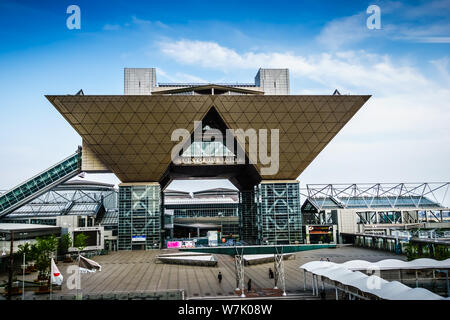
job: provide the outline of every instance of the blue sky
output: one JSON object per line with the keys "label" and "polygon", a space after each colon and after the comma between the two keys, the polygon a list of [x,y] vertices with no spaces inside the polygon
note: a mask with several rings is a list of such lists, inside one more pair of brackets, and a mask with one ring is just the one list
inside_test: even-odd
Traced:
{"label": "blue sky", "polygon": [[[82,88],[86,94],[123,94],[123,67],[157,67],[158,82],[252,82],[259,67],[287,67],[291,71],[291,94],[330,94],[337,88],[341,93],[372,94],[372,98],[302,174],[299,179],[302,183],[450,181],[450,135],[448,131],[450,120],[450,0],[400,2],[392,1],[230,1],[223,2],[195,1],[19,1],[0,0],[0,91],[2,95],[0,114],[2,121],[0,128],[0,190],[8,189],[72,153],[82,140],[45,98],[43,94],[73,94]],[[69,30],[66,26],[66,8],[73,3],[81,8],[81,30]],[[369,30],[366,26],[367,6],[377,4],[381,11],[381,30]],[[92,179],[117,182],[111,175],[93,175]],[[187,184],[178,181],[173,187],[186,188]],[[210,181],[207,186],[220,185]],[[195,188],[202,188],[205,184],[197,184]]]}

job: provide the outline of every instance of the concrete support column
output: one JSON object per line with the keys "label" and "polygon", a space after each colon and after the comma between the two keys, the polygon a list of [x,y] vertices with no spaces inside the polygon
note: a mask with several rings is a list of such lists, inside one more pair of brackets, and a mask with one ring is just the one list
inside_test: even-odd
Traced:
{"label": "concrete support column", "polygon": [[333,234],[332,232],[333,238],[333,242],[337,244],[338,242],[337,236],[337,232],[336,228],[337,230],[337,225],[333,225]]}
{"label": "concrete support column", "polygon": [[321,277],[321,288],[325,293],[325,286],[323,277]]}
{"label": "concrete support column", "polygon": [[304,278],[304,282],[303,280],[304,284],[304,291],[306,291],[306,271],[304,268],[303,272]]}
{"label": "concrete support column", "polygon": [[418,276],[418,272],[419,271],[415,270],[416,285],[416,288],[420,287],[419,286]]}
{"label": "concrete support column", "polygon": [[319,294],[319,288],[318,277],[319,276],[315,275],[315,279],[316,293],[317,297]]}
{"label": "concrete support column", "polygon": [[313,273],[311,273],[311,277],[312,281],[311,280],[312,287],[312,291],[314,296],[316,295],[315,284],[315,277]]}

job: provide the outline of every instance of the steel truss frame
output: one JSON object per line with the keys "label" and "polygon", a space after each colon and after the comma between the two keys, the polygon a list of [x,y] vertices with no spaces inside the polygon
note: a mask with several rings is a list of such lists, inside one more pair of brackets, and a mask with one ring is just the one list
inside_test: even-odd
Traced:
{"label": "steel truss frame", "polygon": [[[100,189],[96,190],[83,190],[78,188],[72,189],[67,189],[67,188],[60,190],[58,187],[45,193],[7,216],[5,218],[33,217],[59,216],[68,214],[75,205],[81,206],[81,210],[76,211],[81,215],[94,215],[104,200],[118,193],[117,191]],[[48,210],[51,208],[51,212]]]}
{"label": "steel truss frame", "polygon": [[305,196],[314,201],[314,204],[318,206],[319,210],[323,209],[324,204],[327,199],[333,200],[336,204],[342,208],[348,208],[350,198],[360,198],[365,207],[369,209],[376,209],[376,199],[384,199],[388,203],[388,207],[395,209],[401,208],[401,200],[407,198],[411,200],[413,207],[419,209],[426,208],[430,208],[425,202],[430,200],[440,205],[444,204],[448,201],[450,182],[426,182],[424,183],[381,183],[369,184],[365,183],[357,184],[308,184]]}
{"label": "steel truss frame", "polygon": [[236,291],[240,290],[241,292],[241,297],[245,297],[245,288],[244,279],[245,275],[244,270],[244,262],[243,253],[244,249],[242,247],[241,252],[238,252],[239,248],[236,248],[235,263],[236,286]]}
{"label": "steel truss frame", "polygon": [[276,248],[276,252],[277,251],[274,255],[274,277],[275,282],[274,289],[278,289],[278,285],[279,283],[282,291],[283,291],[282,295],[285,296],[287,295],[286,292],[285,276],[284,267],[284,263],[282,249],[281,247],[281,252],[278,252],[278,248]]}

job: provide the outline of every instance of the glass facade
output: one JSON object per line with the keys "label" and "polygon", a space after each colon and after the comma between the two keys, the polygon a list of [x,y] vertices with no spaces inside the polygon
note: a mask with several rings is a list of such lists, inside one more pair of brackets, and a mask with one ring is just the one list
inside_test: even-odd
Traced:
{"label": "glass facade", "polygon": [[257,199],[258,199],[257,212],[259,227],[258,241],[262,244],[296,244],[303,243],[299,182],[295,183],[263,183],[258,186]]}
{"label": "glass facade", "polygon": [[182,155],[182,157],[224,157],[222,156],[229,157],[234,157],[234,153],[229,150],[223,142],[217,141],[193,141],[191,144]]}
{"label": "glass facade", "polygon": [[161,211],[162,199],[160,185],[156,183],[155,184],[143,185],[119,186],[119,203],[118,250],[149,249],[158,249],[160,245],[161,215]]}
{"label": "glass facade", "polygon": [[[231,203],[182,203],[188,200],[179,200],[180,203],[164,203],[164,197],[158,184],[119,186],[119,211],[118,244],[119,250],[147,249],[159,248],[161,240],[161,230],[167,224],[162,221],[161,208],[171,211],[170,220],[166,222],[171,225],[178,219],[203,218],[224,218],[210,222],[214,224],[220,224],[222,235],[239,235],[240,240],[245,244],[296,244],[303,243],[299,182],[287,183],[263,183],[250,190],[239,192],[239,202]],[[226,219],[231,217],[239,217],[235,221]],[[185,223],[183,220],[178,223]],[[164,215],[164,219],[169,219]]]}
{"label": "glass facade", "polygon": [[[172,236],[180,237],[180,234],[187,234],[186,227],[181,227],[176,224],[185,224],[194,223],[199,218],[203,224],[211,224],[211,230],[216,228],[215,226],[219,225],[222,236],[239,235],[239,225],[238,221],[239,209],[239,204],[237,201],[233,203],[226,203],[220,202],[221,198],[216,198],[212,200],[217,200],[217,203],[199,203],[191,204],[183,203],[171,204],[165,203],[164,206],[165,210],[173,212],[173,215],[164,214],[164,228],[168,229],[173,228]],[[204,200],[200,198],[198,201]],[[202,230],[202,232],[206,232],[206,230]],[[175,228],[173,226],[175,222]]]}
{"label": "glass facade", "polygon": [[221,230],[222,236],[229,236],[233,235],[235,236],[239,235],[239,225],[238,223],[230,222],[222,222],[221,225]]}
{"label": "glass facade", "polygon": [[57,224],[57,220],[55,219],[2,219],[2,223],[10,223],[29,224],[34,224],[51,225],[56,226]]}
{"label": "glass facade", "polygon": [[238,203],[219,203],[215,204],[165,204],[165,209],[174,210],[174,218],[185,218],[208,217],[227,217],[238,216]]}
{"label": "glass facade", "polygon": [[243,242],[249,244],[258,244],[260,221],[258,221],[257,208],[255,200],[256,200],[256,195],[254,190],[248,190],[239,192],[239,221],[240,237]]}

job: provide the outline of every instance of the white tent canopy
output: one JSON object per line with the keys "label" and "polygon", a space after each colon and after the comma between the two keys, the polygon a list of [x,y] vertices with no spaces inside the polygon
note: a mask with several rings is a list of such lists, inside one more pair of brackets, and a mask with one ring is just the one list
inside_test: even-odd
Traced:
{"label": "white tent canopy", "polygon": [[[341,264],[351,270],[387,270],[410,269],[414,270],[417,269],[438,269],[440,268],[445,269],[450,268],[450,259],[448,259],[441,261],[426,258],[423,258],[410,261],[404,261],[396,259],[387,259],[376,262],[371,262],[363,260],[356,260],[348,261]],[[314,262],[320,262],[319,260]]]}
{"label": "white tent canopy", "polygon": [[404,261],[396,259],[387,259],[376,262],[371,262],[363,260],[353,260],[345,262],[341,264],[327,261],[311,261],[301,266],[302,269],[309,271],[320,268],[334,266],[342,266],[349,270],[392,270],[407,269],[411,270],[422,269],[450,269],[450,258],[442,261],[426,258],[422,258],[409,261]]}
{"label": "white tent canopy", "polygon": [[325,261],[314,261],[303,264],[300,268],[315,275],[319,275],[342,284],[356,288],[364,292],[372,294],[382,299],[391,300],[443,300],[444,298],[428,290],[421,288],[411,288],[397,281],[390,282],[374,275],[369,276],[361,272],[352,270],[373,269],[377,267],[382,270],[399,269],[445,268],[450,259],[443,261],[438,261],[431,259],[419,259],[409,262],[393,259],[388,259],[373,263],[362,260],[349,261],[345,263],[341,264]]}

